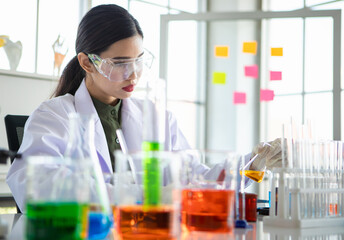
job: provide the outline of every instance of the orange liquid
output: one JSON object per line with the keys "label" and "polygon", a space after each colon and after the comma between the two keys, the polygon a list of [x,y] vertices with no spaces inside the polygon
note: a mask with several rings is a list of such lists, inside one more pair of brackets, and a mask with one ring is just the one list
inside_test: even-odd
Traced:
{"label": "orange liquid", "polygon": [[[266,172],[262,171],[248,170],[244,170],[244,172],[245,176],[259,183],[263,180],[264,174]],[[240,174],[242,174],[242,171],[240,171]]]}
{"label": "orange liquid", "polygon": [[162,239],[166,240],[171,239],[177,239],[173,231],[174,229],[175,215],[175,211],[172,206],[147,207],[145,206],[118,206],[120,207],[113,208],[114,212],[116,235],[118,239]]}
{"label": "orange liquid", "polygon": [[182,231],[201,231],[224,232],[228,232],[232,231],[233,222],[227,221],[229,217],[233,217],[234,208],[235,192],[234,190],[193,189],[187,189],[182,191],[181,217],[182,223]]}

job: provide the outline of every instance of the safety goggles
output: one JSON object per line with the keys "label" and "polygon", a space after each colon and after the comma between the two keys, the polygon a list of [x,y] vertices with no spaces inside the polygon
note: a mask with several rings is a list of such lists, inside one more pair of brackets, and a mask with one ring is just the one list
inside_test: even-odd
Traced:
{"label": "safety goggles", "polygon": [[152,65],[154,58],[153,54],[146,49],[141,57],[128,59],[112,59],[108,58],[104,59],[95,54],[88,54],[89,59],[90,59],[96,68],[98,72],[108,79],[113,82],[120,81],[125,81],[134,73],[139,77],[141,76],[144,68],[150,69]]}

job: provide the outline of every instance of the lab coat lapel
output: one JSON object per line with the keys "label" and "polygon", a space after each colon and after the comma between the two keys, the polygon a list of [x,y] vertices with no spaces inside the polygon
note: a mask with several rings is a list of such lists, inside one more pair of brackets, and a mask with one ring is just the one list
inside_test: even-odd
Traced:
{"label": "lab coat lapel", "polygon": [[143,101],[136,99],[132,98],[122,99],[121,122],[122,129],[129,151],[136,151],[141,150],[142,140],[142,131],[143,115],[142,117]]}
{"label": "lab coat lapel", "polygon": [[91,114],[95,115],[95,145],[97,152],[100,164],[103,172],[112,172],[111,160],[110,157],[107,143],[106,138],[100,119],[94,106],[92,100],[88,91],[86,87],[85,81],[84,79],[75,94],[75,104],[76,112],[83,115],[91,115]]}

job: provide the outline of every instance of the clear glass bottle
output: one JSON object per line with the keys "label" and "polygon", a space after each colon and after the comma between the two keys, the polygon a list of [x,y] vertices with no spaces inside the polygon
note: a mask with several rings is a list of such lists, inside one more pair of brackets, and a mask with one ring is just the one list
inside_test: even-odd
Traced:
{"label": "clear glass bottle", "polygon": [[90,164],[90,172],[91,176],[90,181],[90,193],[89,222],[88,239],[92,240],[95,239],[104,239],[108,234],[112,225],[112,215],[107,191],[102,171],[99,162],[94,142],[95,126],[95,115],[90,115],[84,116],[77,114],[72,114],[69,116],[70,128],[70,138],[65,153],[65,157],[74,161],[78,161],[82,164]]}

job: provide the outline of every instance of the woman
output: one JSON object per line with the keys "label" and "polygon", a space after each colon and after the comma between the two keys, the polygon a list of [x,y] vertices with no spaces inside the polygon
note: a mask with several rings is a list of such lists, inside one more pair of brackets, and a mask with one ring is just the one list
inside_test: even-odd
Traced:
{"label": "woman", "polygon": [[[142,66],[147,59],[143,47],[143,34],[138,22],[124,9],[116,5],[101,5],[91,9],[83,18],[79,25],[76,42],[76,56],[68,63],[63,72],[53,98],[42,103],[30,116],[25,126],[23,141],[19,150],[23,154],[23,158],[32,155],[38,155],[63,156],[69,139],[68,118],[69,113],[77,113],[85,115],[95,114],[97,116],[95,128],[95,145],[103,172],[112,172],[114,164],[113,150],[120,148],[115,131],[121,127],[128,146],[129,151],[141,150],[142,140],[142,118],[143,102],[134,98],[130,98],[142,73]],[[15,160],[11,167],[7,176],[7,182],[20,209],[23,211],[25,187],[25,162]],[[166,123],[165,142],[164,150],[176,151],[190,148],[189,144],[179,129],[175,118],[168,111]],[[102,61],[106,63],[101,66]]]}

